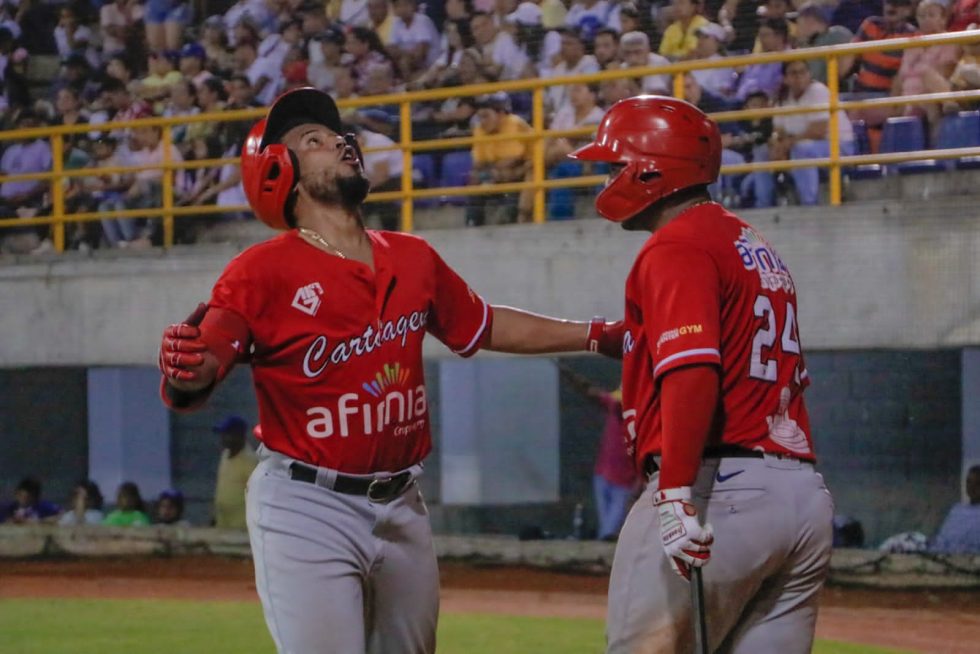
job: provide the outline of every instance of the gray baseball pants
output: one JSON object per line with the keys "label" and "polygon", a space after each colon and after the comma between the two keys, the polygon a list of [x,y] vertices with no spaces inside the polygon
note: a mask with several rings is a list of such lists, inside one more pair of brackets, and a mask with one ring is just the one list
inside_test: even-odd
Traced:
{"label": "gray baseball pants", "polygon": [[372,503],[364,496],[342,494],[330,489],[332,472],[319,468],[316,484],[290,479],[289,466],[294,460],[260,447],[261,460],[249,480],[247,492],[247,521],[255,568],[256,584],[270,633],[280,654],[433,654],[439,601],[439,577],[427,509],[417,485],[413,480],[402,494],[387,504]]}

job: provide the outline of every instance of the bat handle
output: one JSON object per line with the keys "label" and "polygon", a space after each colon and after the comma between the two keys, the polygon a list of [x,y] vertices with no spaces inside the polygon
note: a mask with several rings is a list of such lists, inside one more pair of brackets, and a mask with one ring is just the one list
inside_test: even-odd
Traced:
{"label": "bat handle", "polygon": [[695,654],[710,654],[706,624],[704,600],[704,593],[701,568],[692,566],[690,583],[692,607],[692,613],[694,632]]}

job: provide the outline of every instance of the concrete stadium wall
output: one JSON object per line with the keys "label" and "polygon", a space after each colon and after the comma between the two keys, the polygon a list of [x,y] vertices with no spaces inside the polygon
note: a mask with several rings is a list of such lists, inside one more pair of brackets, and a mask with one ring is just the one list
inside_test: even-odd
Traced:
{"label": "concrete stadium wall", "polygon": [[[772,240],[794,273],[800,292],[800,318],[803,340],[809,349],[930,348],[980,343],[980,217],[970,196],[930,202],[862,202],[842,206],[751,211],[744,215]],[[222,232],[229,243],[177,248],[169,252],[99,252],[89,255],[21,259],[0,267],[0,334],[0,367],[36,365],[116,365],[153,364],[162,326],[182,317],[209,294],[210,287],[228,260],[240,249],[270,235],[262,225],[243,224]],[[623,284],[633,256],[645,240],[643,234],[627,233],[604,221],[593,219],[548,224],[431,231],[422,233],[490,302],[512,304],[567,317],[621,316]],[[447,351],[433,342],[429,353],[440,357]]]}

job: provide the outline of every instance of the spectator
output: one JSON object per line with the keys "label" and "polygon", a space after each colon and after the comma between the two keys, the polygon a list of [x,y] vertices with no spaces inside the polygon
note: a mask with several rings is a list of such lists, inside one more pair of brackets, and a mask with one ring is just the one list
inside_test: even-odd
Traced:
{"label": "spectator", "polygon": [[82,54],[92,66],[98,66],[99,62],[98,55],[93,45],[94,36],[90,28],[85,25],[80,24],[74,10],[69,6],[64,6],[60,11],[59,20],[54,30],[54,38],[59,56],[64,59],[73,54]]}
{"label": "spectator", "polygon": [[206,20],[202,26],[201,43],[206,53],[206,62],[205,67],[217,74],[225,74],[233,68],[233,57],[229,49],[228,33],[221,18],[217,16],[212,16]]}
{"label": "spectator", "polygon": [[[670,63],[665,57],[651,52],[648,36],[644,33],[635,31],[623,34],[621,40],[622,68],[634,68],[652,66],[664,66]],[[643,93],[652,94],[672,95],[670,91],[672,86],[670,75],[666,74],[644,76],[640,82]]]}
{"label": "spectator", "polygon": [[125,52],[129,46],[143,18],[143,6],[135,0],[114,0],[102,5],[100,12],[100,24],[102,36],[102,52],[104,57],[115,54]]}
{"label": "spectator", "polygon": [[302,19],[298,16],[291,16],[279,24],[279,31],[271,33],[261,41],[257,49],[258,57],[269,61],[270,67],[281,69],[292,49],[301,48],[303,43],[302,28]]}
{"label": "spectator", "polygon": [[[0,160],[0,174],[9,175],[43,172],[51,170],[52,156],[48,139],[38,136],[31,139],[21,139],[10,141]],[[37,180],[3,182],[0,186],[0,216],[29,218],[37,215],[44,203],[44,197],[50,187],[48,182]],[[41,246],[41,239],[35,227],[4,229],[0,243],[0,252],[22,254],[30,252]],[[41,120],[33,111],[22,110],[16,119],[15,126],[20,130],[41,127]]]}
{"label": "spectator", "polygon": [[599,406],[604,416],[604,424],[594,466],[593,485],[598,521],[597,536],[599,540],[615,541],[626,518],[631,504],[639,490],[641,481],[626,450],[627,436],[622,413],[622,396],[621,389],[609,392],[593,384],[586,378],[563,365],[559,365],[559,371],[574,389]]}
{"label": "spectator", "polygon": [[684,99],[688,102],[696,106],[702,111],[708,114],[731,110],[734,108],[726,99],[713,93],[709,90],[702,87],[692,73],[688,73],[684,75]]}
{"label": "spectator", "polygon": [[[77,91],[71,87],[65,87],[58,91],[55,101],[56,119],[55,125],[83,125],[88,123],[87,113],[84,109],[81,99]],[[81,133],[64,135],[64,149],[66,154],[75,148],[83,148],[87,146],[85,135]]]}
{"label": "spectator", "polygon": [[[514,139],[475,143],[472,148],[473,166],[471,184],[485,184],[523,181],[529,171],[532,154],[531,140]],[[473,136],[525,134],[533,130],[523,119],[510,112],[509,99],[502,93],[479,100],[477,107],[477,124]],[[522,222],[530,217],[530,201],[533,196],[523,192],[516,203],[513,194],[506,194],[499,202],[506,210],[509,223],[519,218]],[[496,198],[490,195],[475,195],[470,197],[466,212],[466,223],[470,226],[484,225],[486,206]]]}
{"label": "spectator", "polygon": [[206,80],[213,77],[213,74],[205,68],[207,58],[207,54],[204,47],[197,43],[187,43],[180,49],[179,67],[179,71],[182,76],[193,84],[196,89],[200,88]]}
{"label": "spectator", "polygon": [[717,22],[723,26],[729,36],[727,44],[729,50],[738,53],[747,52],[754,46],[758,24],[757,5],[754,0],[724,0],[723,5],[718,9]]}
{"label": "spectator", "polygon": [[29,475],[20,481],[14,491],[14,501],[0,508],[0,522],[5,522],[13,524],[24,524],[42,522],[50,522],[56,519],[61,511],[59,506],[42,499],[42,486],[39,480]]}
{"label": "spectator", "polygon": [[428,16],[417,10],[417,0],[395,0],[394,5],[395,19],[393,23],[388,48],[398,65],[401,77],[407,81],[412,81],[434,64],[440,54],[441,38],[439,31]]}
{"label": "spectator", "polygon": [[302,26],[303,38],[308,42],[307,55],[310,63],[322,63],[319,44],[314,42],[314,38],[326,32],[330,29],[343,33],[341,26],[337,25],[331,25],[323,9],[323,5],[315,2],[306,2],[298,10],[302,20]]}
{"label": "spectator", "polygon": [[213,431],[221,437],[222,452],[217,472],[214,500],[214,526],[220,528],[246,530],[245,509],[245,490],[248,479],[257,464],[256,455],[246,441],[246,423],[240,416],[230,415],[213,427]]}
{"label": "spectator", "polygon": [[980,0],[953,0],[949,4],[949,31],[962,31],[968,29],[976,29],[976,27],[971,27],[972,24],[980,22]]}
{"label": "spectator", "polygon": [[[722,26],[716,23],[706,23],[696,30],[697,45],[693,52],[695,58],[699,60],[719,60],[724,58],[721,52],[726,36],[726,32]],[[738,77],[736,71],[731,67],[694,70],[692,73],[700,86],[715,95],[722,97],[728,97],[733,93]]]}
{"label": "spectator", "polygon": [[956,504],[951,508],[932,543],[930,549],[942,553],[975,553],[980,552],[980,465],[974,465],[969,470],[966,476],[965,483],[966,502]]}
{"label": "spectator", "polygon": [[357,27],[352,29],[347,35],[344,48],[351,57],[350,65],[358,94],[364,95],[364,89],[367,83],[369,71],[373,68],[389,67],[393,73],[398,68],[387,52],[379,39],[377,34],[366,28]]}
{"label": "spectator", "polygon": [[155,508],[155,523],[177,527],[190,527],[190,522],[183,518],[184,508],[184,496],[179,490],[173,489],[167,489],[159,493]]}
{"label": "spectator", "polygon": [[[197,92],[195,85],[189,79],[182,79],[170,87],[169,99],[163,113],[163,117],[186,117],[200,114],[200,109],[196,106]],[[185,145],[188,144],[188,136],[190,124],[184,123],[171,127],[172,141],[180,149],[182,153],[186,151]]]}
{"label": "spectator", "polygon": [[[162,128],[157,126],[144,126],[133,129],[133,140],[135,146],[129,155],[132,166],[154,166],[135,173],[134,181],[123,197],[127,209],[147,209],[162,206],[162,185],[164,157],[164,151],[162,139]],[[136,248],[149,247],[157,234],[157,220],[138,219],[136,223],[139,228],[137,236],[127,240],[126,246]],[[185,179],[182,171],[175,171],[173,175],[174,187],[179,190],[184,187]],[[170,162],[182,162],[183,157],[175,145],[170,145]]]}
{"label": "spectator", "polygon": [[[774,131],[770,140],[769,160],[775,161],[789,159],[796,160],[829,157],[829,144],[828,135],[829,121],[824,112],[778,116],[773,118]],[[785,86],[778,106],[801,107],[825,105],[830,102],[830,93],[826,86],[812,79],[810,70],[805,61],[792,61],[784,64]],[[796,168],[790,171],[801,205],[814,205],[818,203],[819,179],[817,168]],[[756,206],[773,206],[773,174],[763,171],[753,174],[763,179],[756,179]],[[854,136],[851,123],[844,112],[839,112],[838,118],[841,155],[850,155],[854,153]]]}
{"label": "spectator", "polygon": [[511,35],[495,26],[490,15],[485,12],[475,12],[470,22],[471,29],[476,45],[480,50],[484,60],[484,70],[491,79],[509,80],[518,79],[524,74],[529,62],[527,55],[519,48]]}
{"label": "spectator", "polygon": [[[605,112],[598,106],[599,88],[597,84],[580,84],[569,85],[569,101],[557,111],[549,127],[550,130],[567,130],[596,125],[600,123]],[[550,167],[561,162],[573,150],[580,145],[581,137],[560,137],[551,139],[546,142],[545,153],[546,165]]]}
{"label": "spectator", "polygon": [[[83,189],[91,198],[100,213],[125,209],[124,193],[129,189],[133,181],[132,175],[115,172],[86,178],[83,183]],[[128,148],[119,148],[115,136],[107,132],[96,132],[93,140],[92,149],[96,168],[113,168],[131,165]],[[103,218],[101,222],[104,240],[111,247],[120,247],[138,237],[139,224],[137,220],[127,219]]]}
{"label": "spectator", "polygon": [[261,106],[255,98],[253,88],[248,77],[242,74],[236,74],[231,76],[226,85],[226,89],[228,97],[225,109],[242,109],[253,108]]}
{"label": "spectator", "polygon": [[[586,53],[586,46],[582,36],[578,30],[564,27],[561,31],[561,40],[560,61],[544,77],[561,77],[594,73],[599,71],[599,66],[594,56]],[[568,103],[569,86],[552,86],[546,89],[548,101],[552,111],[558,111]]]}
{"label": "spectator", "polygon": [[281,72],[269,59],[258,58],[256,44],[245,40],[236,46],[234,56],[236,73],[245,76],[251,89],[251,94],[260,105],[267,105],[271,103],[278,93],[279,85],[281,81]]}
{"label": "spectator", "polygon": [[[797,45],[801,48],[808,48],[838,45],[851,42],[854,36],[846,27],[830,24],[830,8],[812,0],[805,3],[799,8],[796,22],[797,28]],[[821,58],[807,60],[814,80],[827,84],[827,64],[825,59]]]}
{"label": "spectator", "polygon": [[91,480],[80,480],[74,486],[69,510],[62,514],[57,523],[62,526],[91,525],[99,525],[104,521],[103,504],[103,497],[97,484]]}
{"label": "spectator", "polygon": [[840,0],[833,12],[830,24],[841,26],[853,33],[857,33],[865,20],[874,16],[881,16],[883,12],[883,0]]}
{"label": "spectator", "polygon": [[593,44],[593,48],[594,56],[600,69],[610,69],[619,68],[621,63],[619,56],[620,39],[619,33],[612,29],[608,28],[604,28],[597,31]]}
{"label": "spectator", "polygon": [[[764,117],[743,120],[736,123],[721,123],[722,165],[730,165],[751,162],[757,159],[761,161],[768,161],[768,144],[773,133],[773,117]],[[753,190],[755,179],[750,175],[726,175],[721,176],[719,184],[722,204],[731,207],[741,207]],[[760,90],[749,94],[741,108],[747,110],[760,110],[770,107],[771,101],[768,95]]]}
{"label": "spectator", "polygon": [[126,87],[136,80],[135,71],[133,67],[124,55],[120,54],[111,56],[106,64],[105,72],[107,77],[121,81]]}
{"label": "spectator", "polygon": [[244,22],[257,26],[269,24],[274,18],[269,8],[263,0],[237,0],[224,14],[222,20],[228,43],[232,48],[238,46],[236,27]]}
{"label": "spectator", "polygon": [[138,90],[139,97],[150,103],[153,109],[153,113],[157,115],[161,114],[164,108],[164,102],[170,93],[170,87],[182,79],[181,73],[176,69],[179,63],[179,53],[175,51],[152,52],[148,58],[148,75],[139,81]]}
{"label": "spectator", "polygon": [[[100,90],[90,65],[83,55],[71,55],[67,60],[63,61],[58,76],[51,84],[51,98],[55,99],[59,90],[66,87],[72,88],[84,101],[88,102],[96,98]],[[119,73],[119,65],[115,63],[116,59],[110,59],[106,67],[107,73],[111,76],[110,70]]]}
{"label": "spectator", "polygon": [[432,67],[407,87],[412,90],[453,85],[459,63],[465,50],[475,45],[467,20],[450,20],[445,25],[444,37],[445,41],[443,50]]}
{"label": "spectator", "polygon": [[[963,44],[963,53],[950,78],[951,90],[959,91],[980,89],[980,43]],[[961,104],[953,102],[948,102],[943,105],[944,112],[955,112],[967,108],[974,103],[967,103]],[[976,29],[980,26],[971,23],[969,29]]]}
{"label": "spectator", "polygon": [[126,481],[121,484],[117,492],[116,508],[104,517],[103,524],[109,526],[150,526],[150,518],[145,512],[145,506],[138,487],[134,482]]}
{"label": "spectator", "polygon": [[659,49],[659,54],[670,59],[688,59],[698,45],[697,30],[710,22],[700,14],[702,8],[700,0],[672,0],[671,5],[673,21],[664,32]]}
{"label": "spectator", "polygon": [[[946,92],[951,90],[950,78],[959,60],[960,48],[955,45],[936,45],[922,48],[911,48],[903,52],[901,64],[893,82],[892,95],[911,95]],[[939,34],[947,31],[947,8],[944,2],[937,0],[921,0],[916,10],[916,17],[921,35]],[[905,106],[904,111],[905,115],[924,115],[934,130],[938,130],[941,108],[940,104],[910,104]]]}
{"label": "spectator", "polygon": [[[356,134],[359,145],[364,154],[364,165],[365,173],[369,180],[372,193],[377,192],[399,191],[401,187],[401,179],[404,168],[402,154],[393,140],[387,136],[362,128],[357,125],[351,125],[352,131]],[[396,201],[390,202],[370,202],[365,205],[365,218],[377,219],[383,230],[395,231],[399,229],[400,215],[400,203]],[[382,151],[373,151],[378,148],[392,148]]]}
{"label": "spectator", "polygon": [[190,24],[192,17],[192,9],[188,0],[147,0],[144,11],[143,18],[145,25],[147,47],[151,50],[179,50],[182,44],[181,36],[185,27]]}
{"label": "spectator", "polygon": [[603,80],[599,86],[599,96],[601,106],[607,109],[620,100],[635,96],[641,93],[641,89],[637,80],[628,78],[623,78],[612,80]]}
{"label": "spectator", "polygon": [[[786,21],[788,32],[788,37],[787,42],[791,44],[797,41],[797,26],[790,18],[791,3],[790,0],[764,0],[764,6],[760,10],[763,22],[770,19],[778,19]],[[752,52],[757,53],[766,52],[765,48],[761,40],[757,35]]]}
{"label": "spectator", "polygon": [[367,8],[368,20],[366,25],[360,25],[354,23],[355,26],[366,27],[372,30],[376,34],[383,45],[387,45],[391,43],[395,17],[391,10],[389,0],[367,0]]}
{"label": "spectator", "polygon": [[619,2],[611,10],[607,22],[606,27],[599,30],[606,29],[611,29],[618,34],[634,31],[647,31],[644,20],[643,15],[638,8],[633,2]]}
{"label": "spectator", "polygon": [[331,29],[315,36],[314,41],[321,53],[321,57],[316,61],[311,58],[308,66],[307,75],[312,86],[328,93],[332,93],[335,85],[335,77],[338,70],[343,67],[344,44],[345,38],[342,32],[338,29]]}
{"label": "spectator", "polygon": [[[883,96],[891,92],[894,77],[900,68],[903,55],[902,51],[877,51],[858,56],[842,57],[840,68],[842,76],[847,74],[856,66],[857,72],[853,87],[853,91],[865,94]],[[854,38],[854,42],[865,42],[912,36],[916,33],[916,29],[909,21],[912,11],[912,0],[885,0],[883,16],[875,16],[868,18],[862,23]]]}
{"label": "spectator", "polygon": [[[327,14],[331,20],[338,21],[346,25],[353,26],[369,26],[368,9],[368,0],[327,0],[326,7]],[[319,8],[322,13],[323,10],[323,4],[319,3]]]}
{"label": "spectator", "polygon": [[[750,92],[761,90],[771,97],[775,96],[779,89],[782,82],[782,69],[783,65],[779,62],[753,64],[746,67],[740,78],[735,94],[737,100],[744,102]],[[779,52],[788,49],[789,30],[787,20],[780,19],[765,19],[759,27],[758,37],[764,52]]]}

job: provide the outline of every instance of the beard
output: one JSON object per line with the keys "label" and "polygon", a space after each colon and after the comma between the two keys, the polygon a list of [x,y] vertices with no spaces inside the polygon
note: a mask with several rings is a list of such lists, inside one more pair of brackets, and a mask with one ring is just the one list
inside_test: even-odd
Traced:
{"label": "beard", "polygon": [[303,183],[311,197],[320,202],[328,204],[338,204],[349,210],[357,210],[365,199],[370,189],[370,182],[359,169],[351,175],[328,178],[324,176],[304,176]]}

